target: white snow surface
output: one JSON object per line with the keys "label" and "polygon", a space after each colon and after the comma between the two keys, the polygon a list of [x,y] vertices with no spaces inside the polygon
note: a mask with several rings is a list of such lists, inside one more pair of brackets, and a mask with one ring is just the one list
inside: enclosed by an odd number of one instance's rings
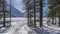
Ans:
{"label": "white snow surface", "polygon": [[[7,30],[5,31],[7,32],[1,33],[0,34],[18,34],[20,32],[20,28],[24,26],[27,22],[27,18],[22,18],[24,17],[20,18],[11,18],[11,27]],[[6,18],[6,20],[9,20],[9,18]]]}
{"label": "white snow surface", "polygon": [[[16,18],[11,18],[11,27],[7,30],[5,31],[7,32],[1,33],[0,34],[28,34],[30,30],[31,32],[32,30],[27,26],[27,18],[21,17],[23,18],[18,18],[20,17]],[[43,23],[46,23],[47,22],[47,18],[43,18]],[[35,33],[30,33],[33,34],[37,34],[37,32],[36,31],[32,31]],[[9,20],[9,18],[7,18],[5,19]],[[38,30],[38,29],[37,28],[37,30]],[[39,32],[39,34],[40,34],[40,33]]]}

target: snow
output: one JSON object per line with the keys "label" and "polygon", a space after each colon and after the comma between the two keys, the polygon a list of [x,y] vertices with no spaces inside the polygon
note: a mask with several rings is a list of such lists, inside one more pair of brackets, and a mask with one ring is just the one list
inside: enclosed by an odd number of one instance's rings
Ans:
{"label": "snow", "polygon": [[[45,29],[41,30],[38,26],[38,28],[31,28],[27,26],[27,18],[21,17],[23,18],[18,18],[20,17],[16,18],[11,18],[11,27],[7,29],[4,33],[0,33],[3,34],[42,34],[40,33],[47,34],[45,33],[49,34],[47,33],[51,34],[57,34],[57,33],[50,30],[49,29],[48,27],[49,27],[49,26],[44,27],[43,28]],[[46,26],[47,19],[48,18],[43,18],[43,22]],[[58,29],[59,31],[59,28],[55,28],[55,30]],[[8,20],[9,20],[9,18],[5,18]],[[54,28],[52,27],[50,26],[51,27],[50,28]],[[1,28],[4,29],[6,28]],[[46,29],[46,27],[47,27],[47,28]],[[43,32],[43,30],[44,30],[44,31]],[[48,31],[49,32],[47,32],[47,31]]]}
{"label": "snow", "polygon": [[[1,34],[12,34],[13,33],[14,34],[16,29],[21,28],[26,22],[27,24],[26,19],[27,18],[11,18],[12,23],[11,21],[11,27],[8,29],[3,33]],[[9,20],[9,18],[5,18],[8,20]],[[3,27],[1,30],[4,29]],[[19,30],[18,29],[18,31],[19,31]],[[16,30],[16,32],[17,32],[17,31]]]}
{"label": "snow", "polygon": [[20,34],[28,34],[28,32],[25,27],[21,27],[20,32]]}

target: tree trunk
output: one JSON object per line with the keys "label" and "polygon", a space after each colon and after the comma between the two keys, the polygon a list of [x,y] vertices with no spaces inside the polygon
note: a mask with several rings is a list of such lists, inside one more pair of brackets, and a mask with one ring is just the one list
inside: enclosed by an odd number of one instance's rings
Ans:
{"label": "tree trunk", "polygon": [[52,24],[54,24],[54,19],[55,13],[53,9],[52,10]]}
{"label": "tree trunk", "polygon": [[5,16],[4,5],[4,0],[3,1],[3,15],[4,15],[3,26],[5,26]]}
{"label": "tree trunk", "polygon": [[32,28],[33,25],[32,18],[30,16],[30,25]]}
{"label": "tree trunk", "polygon": [[44,1],[40,0],[40,28],[43,24],[43,19],[42,21],[43,15],[43,3],[42,2]]}
{"label": "tree trunk", "polygon": [[60,16],[59,18],[59,27],[60,25]]}
{"label": "tree trunk", "polygon": [[52,10],[52,24],[54,24],[54,18],[55,14],[54,3],[53,4],[54,0],[52,0],[53,9]]}
{"label": "tree trunk", "polygon": [[10,1],[10,25],[8,26],[11,26],[11,0]]}
{"label": "tree trunk", "polygon": [[35,1],[35,0],[34,1],[34,27],[36,27],[36,13],[35,6],[36,8]]}
{"label": "tree trunk", "polygon": [[52,24],[54,24],[54,16],[52,14]]}
{"label": "tree trunk", "polygon": [[28,26],[30,26],[29,21],[29,10],[27,10],[28,14]]}
{"label": "tree trunk", "polygon": [[31,14],[31,12],[29,13],[30,17],[30,25],[32,28],[33,24]]}
{"label": "tree trunk", "polygon": [[29,25],[31,28],[31,21],[30,10],[29,13]]}

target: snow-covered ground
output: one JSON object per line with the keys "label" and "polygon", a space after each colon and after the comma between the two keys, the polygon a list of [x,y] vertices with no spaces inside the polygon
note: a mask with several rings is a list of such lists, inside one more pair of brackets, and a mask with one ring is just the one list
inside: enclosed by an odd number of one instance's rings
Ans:
{"label": "snow-covered ground", "polygon": [[[47,28],[43,27],[45,30],[41,30],[40,28],[29,28],[27,25],[27,18],[22,18],[24,17],[20,18],[11,18],[11,27],[6,30],[5,32],[1,33],[0,34],[43,34],[41,33],[46,34],[57,34],[57,33],[53,31],[49,31],[49,27],[48,29],[49,25]],[[47,22],[47,18],[43,18],[43,23],[46,23]],[[9,18],[5,18],[8,20],[9,20]],[[50,26],[50,28],[51,28],[51,27]],[[53,28],[53,27],[52,26],[52,28]],[[4,28],[3,27],[3,29],[4,29]]]}
{"label": "snow-covered ground", "polygon": [[[11,18],[11,27],[6,30],[5,32],[1,33],[0,34],[15,34],[18,30],[19,32],[19,29],[27,23],[27,19],[25,18]],[[9,20],[9,18],[7,18],[5,19]]]}

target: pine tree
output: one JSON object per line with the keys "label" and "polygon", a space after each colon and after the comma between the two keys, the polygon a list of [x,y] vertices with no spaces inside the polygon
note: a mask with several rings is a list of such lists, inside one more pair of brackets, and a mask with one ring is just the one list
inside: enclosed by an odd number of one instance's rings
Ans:
{"label": "pine tree", "polygon": [[[60,0],[50,0],[48,1],[49,3],[49,16],[51,17],[52,16],[52,20],[53,22],[51,23],[54,23],[54,17],[53,19],[54,15],[55,17],[59,17],[60,18],[60,12],[59,14],[60,10]],[[59,25],[60,27],[60,23],[59,21]],[[51,15],[51,14],[52,14],[53,15]],[[60,20],[60,19],[59,19],[59,20]]]}
{"label": "pine tree", "polygon": [[33,10],[33,4],[31,4],[29,0],[23,0],[23,1],[25,5],[25,9],[27,14],[28,12],[27,16],[28,20],[28,26],[33,27],[34,26],[33,19],[32,18],[34,13]]}
{"label": "pine tree", "polygon": [[[25,8],[27,15],[28,20],[27,18],[28,21],[28,24],[26,25],[30,26],[30,22],[29,15],[29,10],[30,6],[29,5],[29,1],[27,0],[23,0],[23,1],[25,5]],[[25,3],[25,1],[26,1],[26,2]]]}
{"label": "pine tree", "polygon": [[0,15],[2,19],[3,17],[3,26],[5,26],[5,19],[6,15],[4,14],[8,13],[7,7],[6,0],[0,0]]}
{"label": "pine tree", "polygon": [[2,0],[0,0],[0,18],[1,20],[3,14],[2,7],[3,9],[2,5],[2,3],[3,5]]}

